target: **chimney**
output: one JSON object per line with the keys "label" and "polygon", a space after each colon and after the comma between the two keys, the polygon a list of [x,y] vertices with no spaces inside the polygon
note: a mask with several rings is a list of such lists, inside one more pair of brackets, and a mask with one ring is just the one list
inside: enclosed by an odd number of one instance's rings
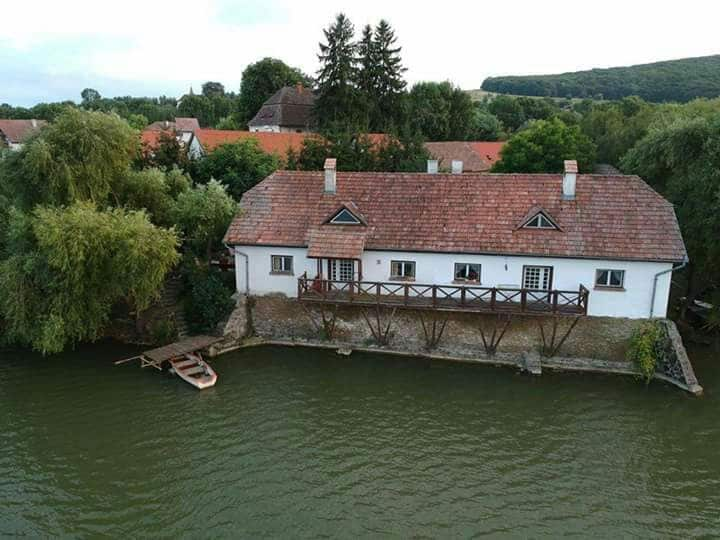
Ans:
{"label": "chimney", "polygon": [[296,89],[298,93],[298,94],[302,94],[304,90],[303,84],[299,82],[296,85]]}
{"label": "chimney", "polygon": [[463,162],[460,160],[452,160],[451,167],[452,174],[461,174],[463,171]]}
{"label": "chimney", "polygon": [[324,192],[330,194],[336,193],[336,158],[326,158],[324,165]]}
{"label": "chimney", "polygon": [[435,159],[431,160],[427,160],[427,173],[430,174],[437,174],[439,169],[439,161]]}
{"label": "chimney", "polygon": [[32,119],[31,122],[32,128],[37,128],[37,121],[36,119]]}
{"label": "chimney", "polygon": [[573,160],[564,160],[564,170],[562,186],[562,195],[564,200],[574,200],[576,193],[576,180],[578,169],[577,161]]}
{"label": "chimney", "polygon": [[164,124],[164,128],[167,129],[169,128],[169,121],[165,120],[163,126]]}

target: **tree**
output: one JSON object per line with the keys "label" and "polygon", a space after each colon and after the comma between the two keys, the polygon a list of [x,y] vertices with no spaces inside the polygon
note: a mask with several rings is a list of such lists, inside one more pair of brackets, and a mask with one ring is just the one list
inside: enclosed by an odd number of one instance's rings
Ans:
{"label": "tree", "polygon": [[81,93],[82,102],[83,106],[91,107],[95,104],[101,100],[101,95],[97,90],[90,88],[85,88]]}
{"label": "tree", "polygon": [[0,262],[0,289],[5,292],[0,297],[0,317],[5,321],[6,339],[13,342],[28,345],[44,353],[54,353],[80,341],[97,339],[108,322],[112,307],[122,300],[137,310],[144,310],[156,296],[169,269],[176,264],[178,239],[173,231],[156,227],[150,223],[144,212],[117,210],[99,211],[89,202],[79,202],[64,208],[39,208],[31,214],[16,213],[9,235],[9,242],[14,245],[13,255]]}
{"label": "tree", "polygon": [[493,172],[518,173],[554,173],[563,172],[563,160],[577,160],[581,171],[591,171],[595,160],[595,147],[588,137],[581,132],[578,126],[568,126],[558,119],[554,118],[550,120],[538,120],[531,123],[527,128],[510,138],[501,153],[501,160],[493,166]]}
{"label": "tree", "polygon": [[418,132],[428,140],[433,141],[468,140],[472,135],[474,107],[470,96],[459,88],[454,87],[450,82],[437,83],[433,82],[423,82],[413,86],[409,98],[409,113],[410,123],[414,131]]}
{"label": "tree", "polygon": [[317,97],[314,110],[315,117],[321,126],[332,125],[342,121],[346,126],[353,125],[359,120],[357,105],[357,95],[355,86],[357,65],[356,51],[357,47],[353,40],[354,34],[354,27],[344,14],[340,13],[336,17],[335,22],[328,28],[324,30],[326,43],[319,43],[320,52],[318,56],[321,66],[318,72],[317,83]]}
{"label": "tree", "polygon": [[247,139],[238,142],[221,145],[198,163],[196,175],[196,180],[207,183],[214,178],[227,186],[229,193],[238,201],[244,192],[276,170],[279,166],[279,160],[277,156],[265,153],[259,147],[256,139]]}
{"label": "tree", "polygon": [[186,148],[178,139],[174,131],[169,132],[161,132],[158,137],[157,144],[153,147],[144,146],[140,162],[141,166],[150,167],[171,168],[178,167],[186,171],[190,166]]}
{"label": "tree", "polygon": [[116,115],[72,109],[68,109],[19,151],[0,162],[0,182],[5,183],[17,203],[25,208],[31,208],[37,203],[59,205],[68,204],[78,200],[87,200],[106,204],[113,189],[122,179],[139,149],[138,133]]}
{"label": "tree", "polygon": [[217,82],[207,81],[202,86],[202,95],[206,97],[210,98],[218,96],[225,96],[225,91],[224,87],[221,83]]}
{"label": "tree", "polygon": [[[695,299],[715,294],[720,290],[720,180],[720,114],[709,117],[684,118],[683,114],[670,123],[656,126],[627,153],[621,162],[622,170],[640,175],[659,191],[674,205],[690,260],[686,274],[685,307],[692,304]],[[716,321],[720,313],[720,303],[716,303],[714,315]]]}
{"label": "tree", "polygon": [[139,131],[142,131],[149,123],[148,118],[141,114],[131,114],[127,117],[127,121],[130,126]]}
{"label": "tree", "polygon": [[175,221],[182,232],[187,243],[197,256],[202,256],[209,263],[213,249],[218,247],[219,242],[225,233],[237,211],[237,204],[227,192],[226,187],[216,180],[211,180],[205,185],[200,185],[179,195],[176,203],[174,214]]}
{"label": "tree", "polygon": [[175,199],[181,194],[190,189],[190,179],[176,168],[166,172],[155,167],[138,171],[129,171],[117,190],[116,194],[118,205],[133,210],[145,210],[153,223],[160,226],[169,227],[175,224],[174,216]]}
{"label": "tree", "polygon": [[204,95],[186,94],[182,98],[177,110],[177,115],[183,117],[192,117],[198,119],[199,124],[203,127],[212,126],[216,120],[212,103],[210,99]]}
{"label": "tree", "polygon": [[358,67],[356,71],[356,84],[358,95],[358,105],[359,123],[366,129],[373,129],[372,125],[376,118],[378,75],[378,60],[376,52],[376,44],[373,35],[373,31],[371,25],[366,25],[363,29],[361,38],[357,45]]}
{"label": "tree", "polygon": [[400,101],[406,86],[403,76],[406,69],[402,64],[400,53],[402,49],[396,46],[397,38],[390,24],[382,18],[374,30],[374,58],[376,63],[375,72],[375,82],[374,97],[376,101],[375,116],[372,122],[371,129],[385,132],[390,128],[399,126],[402,120]]}
{"label": "tree", "polygon": [[299,84],[306,86],[312,86],[312,80],[296,68],[292,68],[280,60],[268,57],[247,66],[242,74],[240,94],[238,102],[240,124],[244,126],[255,116],[266,100],[283,87]]}

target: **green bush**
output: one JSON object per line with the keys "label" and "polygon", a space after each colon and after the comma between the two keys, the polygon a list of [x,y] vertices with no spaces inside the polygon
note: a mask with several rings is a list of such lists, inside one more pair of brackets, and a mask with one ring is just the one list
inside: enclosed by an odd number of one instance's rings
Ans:
{"label": "green bush", "polygon": [[633,334],[630,341],[630,345],[626,354],[627,360],[633,362],[640,372],[639,377],[647,383],[652,379],[659,361],[661,358],[665,335],[662,328],[658,322],[650,321],[641,325]]}
{"label": "green bush", "polygon": [[211,331],[230,314],[236,303],[232,298],[233,290],[224,284],[220,271],[202,266],[196,266],[191,264],[185,266],[185,288],[184,309],[185,317],[189,330],[193,333],[201,333]]}
{"label": "green bush", "polygon": [[153,322],[150,328],[150,336],[153,344],[160,346],[169,344],[175,341],[178,336],[177,328],[174,320],[168,319],[160,320]]}

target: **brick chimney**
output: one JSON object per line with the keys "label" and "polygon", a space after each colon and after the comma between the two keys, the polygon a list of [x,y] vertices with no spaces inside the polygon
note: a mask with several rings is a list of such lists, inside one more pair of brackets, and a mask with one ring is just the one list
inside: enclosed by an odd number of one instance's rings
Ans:
{"label": "brick chimney", "polygon": [[427,160],[427,173],[430,174],[437,174],[439,169],[439,161],[435,159],[431,159],[433,160]]}
{"label": "brick chimney", "polygon": [[452,174],[459,174],[463,173],[463,161],[459,160],[452,160],[451,165],[451,170]]}
{"label": "brick chimney", "polygon": [[336,193],[336,158],[326,158],[324,165],[324,192],[330,194]]}
{"label": "brick chimney", "polygon": [[578,168],[577,161],[573,160],[564,160],[564,170],[562,186],[562,194],[564,200],[574,200],[576,195],[576,180],[578,172]]}
{"label": "brick chimney", "polygon": [[298,93],[299,94],[303,94],[304,90],[304,87],[302,83],[298,82],[297,84],[296,82],[296,90]]}

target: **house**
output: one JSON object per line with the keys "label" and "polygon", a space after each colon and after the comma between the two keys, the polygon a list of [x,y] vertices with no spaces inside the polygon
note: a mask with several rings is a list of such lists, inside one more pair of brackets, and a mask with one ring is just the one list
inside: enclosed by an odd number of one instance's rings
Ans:
{"label": "house", "polygon": [[0,119],[0,147],[7,147],[13,150],[20,150],[24,141],[29,137],[40,130],[46,123],[45,121],[33,119],[26,120]]}
{"label": "house", "polygon": [[175,131],[179,141],[186,145],[189,145],[195,132],[200,129],[199,123],[196,118],[187,118],[177,117],[174,122],[168,121],[157,121],[150,124],[146,127],[144,131],[152,131],[156,132],[169,131]]}
{"label": "house", "polygon": [[189,156],[193,159],[198,159],[208,154],[222,144],[251,139],[257,141],[259,148],[268,154],[275,154],[284,161],[289,149],[298,152],[302,147],[303,142],[308,135],[301,133],[253,132],[228,130],[200,129],[195,131],[195,136],[189,145]]}
{"label": "house", "polygon": [[635,318],[662,317],[666,315],[672,270],[688,260],[673,206],[636,176],[578,174],[576,161],[567,161],[564,174],[411,173],[337,172],[335,160],[327,160],[324,171],[277,171],[244,194],[240,212],[227,231],[224,241],[234,253],[237,290],[251,295],[282,294],[303,299],[321,298],[341,303],[381,302],[470,311],[552,313]]}
{"label": "house", "polygon": [[450,171],[452,167],[452,161],[462,162],[464,172],[482,172],[489,171],[500,158],[500,154],[505,142],[481,142],[459,141],[450,141],[448,142],[425,142],[425,147],[430,155],[439,162],[440,169]]}
{"label": "house", "polygon": [[313,108],[315,97],[311,89],[306,88],[299,84],[293,87],[283,87],[270,97],[248,124],[250,132],[283,132],[306,133],[311,132]]}

